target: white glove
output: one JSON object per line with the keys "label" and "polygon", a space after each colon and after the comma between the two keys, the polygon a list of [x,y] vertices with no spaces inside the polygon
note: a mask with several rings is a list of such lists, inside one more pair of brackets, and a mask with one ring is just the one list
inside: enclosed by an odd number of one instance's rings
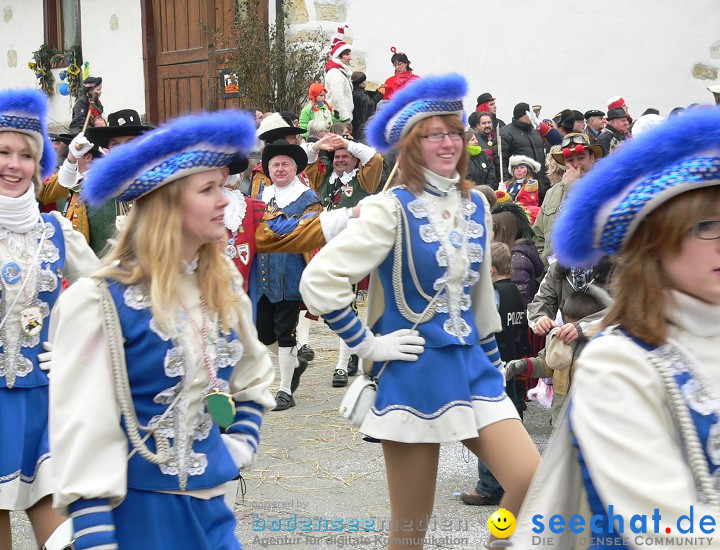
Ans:
{"label": "white glove", "polygon": [[535,115],[534,111],[529,110],[531,111],[526,111],[526,113],[535,129],[539,129],[540,125],[540,121],[536,114]]}
{"label": "white glove", "polygon": [[361,344],[351,349],[351,353],[357,354],[358,356],[373,362],[391,361],[395,360],[412,361],[416,361],[418,357],[424,350],[425,340],[420,336],[418,331],[409,329],[401,329],[385,335],[375,336],[368,329],[366,337]]}
{"label": "white glove", "polygon": [[228,434],[221,434],[221,437],[228,451],[231,455],[239,471],[251,466],[255,458],[255,453],[250,445],[245,441],[241,439],[238,439]]}
{"label": "white glove", "polygon": [[76,158],[80,158],[89,152],[94,146],[84,135],[82,132],[74,137],[69,146],[69,152]]}
{"label": "white glove", "polygon": [[47,372],[51,370],[52,355],[53,345],[49,342],[43,342],[42,346],[45,352],[38,354],[38,365],[40,369]]}
{"label": "white glove", "polygon": [[528,369],[528,361],[521,359],[509,361],[505,365],[504,372],[506,380],[508,380],[519,374],[525,373]]}

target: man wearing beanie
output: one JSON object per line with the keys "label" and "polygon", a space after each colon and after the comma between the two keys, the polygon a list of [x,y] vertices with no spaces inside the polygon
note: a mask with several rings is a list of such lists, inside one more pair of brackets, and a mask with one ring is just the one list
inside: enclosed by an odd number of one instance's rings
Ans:
{"label": "man wearing beanie", "polygon": [[513,121],[500,130],[503,170],[504,174],[509,174],[508,163],[511,156],[518,155],[524,155],[538,162],[541,166],[541,170],[537,175],[540,187],[540,201],[542,201],[550,183],[547,178],[545,164],[545,143],[539,132],[532,125],[529,114],[530,108],[529,103],[521,102],[516,105],[513,111]]}
{"label": "man wearing beanie", "polygon": [[352,136],[357,141],[362,141],[364,137],[363,127],[365,123],[375,112],[375,103],[369,94],[365,91],[366,83],[366,76],[364,72],[356,71],[351,74],[351,80],[353,87],[353,100]]}

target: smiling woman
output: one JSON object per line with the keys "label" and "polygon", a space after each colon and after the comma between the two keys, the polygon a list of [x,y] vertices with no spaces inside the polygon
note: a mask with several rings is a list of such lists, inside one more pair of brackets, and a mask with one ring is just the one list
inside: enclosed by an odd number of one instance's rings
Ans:
{"label": "smiling woman", "polygon": [[[696,110],[679,120],[673,119],[628,142],[575,185],[555,226],[557,262],[577,266],[589,265],[604,253],[618,258],[614,279],[614,302],[602,322],[604,331],[590,342],[577,360],[577,372],[563,417],[525,505],[515,537],[522,547],[544,528],[533,519],[560,513],[566,519],[578,513],[586,514],[582,524],[587,525],[591,515],[602,520],[593,523],[592,535],[599,538],[613,533],[612,525],[653,509],[663,521],[648,540],[630,537],[621,548],[671,544],[678,526],[681,533],[699,532],[698,524],[705,515],[715,515],[720,503],[717,481],[720,474],[720,371],[716,365],[720,344],[720,108]],[[677,519],[691,513],[690,527]]]}
{"label": "smiling woman", "polygon": [[52,331],[57,360],[51,393],[52,444],[57,456],[56,506],[72,515],[77,549],[100,547],[141,548],[241,548],[234,535],[235,518],[223,501],[225,484],[254,462],[263,413],[275,404],[268,389],[273,377],[270,360],[253,327],[252,308],[237,271],[225,256],[224,210],[229,201],[223,189],[229,165],[255,144],[255,121],[241,112],[230,111],[182,118],[116,149],[96,163],[86,182],[82,196],[93,206],[114,197],[125,202],[135,201],[125,226],[99,271],[67,291],[54,318]]}
{"label": "smiling woman", "polygon": [[43,543],[63,520],[51,507],[52,480],[50,455],[48,447],[48,378],[43,343],[47,346],[49,315],[59,297],[63,281],[71,282],[97,267],[97,259],[82,238],[59,213],[40,214],[35,196],[43,178],[55,169],[55,154],[46,132],[47,97],[36,90],[0,91],[0,313],[0,481],[0,548],[12,548],[8,510],[26,510],[39,542]]}
{"label": "smiling woman", "polygon": [[[501,504],[513,513],[517,512],[540,457],[504,390],[503,377],[497,369],[501,362],[494,334],[501,327],[490,274],[489,249],[492,222],[487,201],[460,176],[466,173],[468,154],[464,143],[462,101],[468,86],[459,74],[421,79],[401,90],[369,123],[367,135],[373,146],[382,152],[396,146],[399,150],[400,185],[364,200],[358,220],[323,248],[308,265],[301,280],[302,296],[309,310],[323,316],[328,324],[364,362],[365,374],[378,378],[377,400],[364,418],[359,431],[383,446],[390,497],[392,525],[388,548],[423,548],[424,528],[433,510],[440,443],[460,441],[489,465],[506,491]],[[355,297],[351,286],[372,271],[367,326],[360,321],[349,305]]]}

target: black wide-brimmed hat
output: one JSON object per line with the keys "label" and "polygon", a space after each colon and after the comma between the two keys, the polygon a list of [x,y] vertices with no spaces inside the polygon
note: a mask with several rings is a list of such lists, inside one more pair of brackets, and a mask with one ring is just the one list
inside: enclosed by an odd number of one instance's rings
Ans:
{"label": "black wide-brimmed hat", "polygon": [[239,174],[243,172],[247,169],[249,165],[249,161],[246,155],[238,155],[228,166],[230,175]]}
{"label": "black wide-brimmed hat", "polygon": [[308,159],[307,155],[301,146],[290,143],[284,140],[278,140],[272,143],[267,144],[263,150],[262,157],[262,167],[265,174],[269,176],[268,166],[271,159],[277,156],[284,155],[293,159],[297,166],[297,174],[299,174],[304,170],[308,163]]}
{"label": "black wide-brimmed hat", "polygon": [[[68,133],[57,134],[57,140],[69,146],[72,141],[78,134],[76,133],[72,134]],[[101,158],[104,154],[100,149],[97,143],[88,138],[93,144],[93,148],[89,152],[92,154],[93,158]]]}
{"label": "black wide-brimmed hat", "polygon": [[129,109],[124,109],[108,115],[108,125],[103,127],[89,127],[86,131],[86,138],[96,145],[107,149],[110,138],[129,136],[138,136],[154,128],[152,125],[143,125],[140,117],[136,110]]}

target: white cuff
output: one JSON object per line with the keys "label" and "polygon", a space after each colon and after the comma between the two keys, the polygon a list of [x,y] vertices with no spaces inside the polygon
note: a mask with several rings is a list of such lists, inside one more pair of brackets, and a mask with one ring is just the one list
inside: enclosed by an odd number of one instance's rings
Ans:
{"label": "white cuff", "polygon": [[315,144],[306,142],[301,144],[301,146],[305,151],[307,155],[308,159],[308,165],[315,163],[318,159],[319,153],[314,150],[313,145]]}
{"label": "white cuff", "polygon": [[245,441],[227,434],[221,434],[221,437],[227,449],[234,461],[238,470],[243,470],[248,469],[253,465],[256,455],[251,446]]}
{"label": "white cuff", "polygon": [[371,147],[361,143],[348,140],[348,151],[354,156],[358,159],[363,166],[367,164],[373,157],[376,153],[375,149]]}
{"label": "white cuff", "polygon": [[352,208],[339,208],[332,210],[320,212],[320,222],[326,243],[328,242],[346,228],[348,221],[352,215]]}
{"label": "white cuff", "polygon": [[66,157],[58,172],[58,182],[62,187],[70,189],[75,186],[77,181],[78,165],[77,163],[71,163]]}

